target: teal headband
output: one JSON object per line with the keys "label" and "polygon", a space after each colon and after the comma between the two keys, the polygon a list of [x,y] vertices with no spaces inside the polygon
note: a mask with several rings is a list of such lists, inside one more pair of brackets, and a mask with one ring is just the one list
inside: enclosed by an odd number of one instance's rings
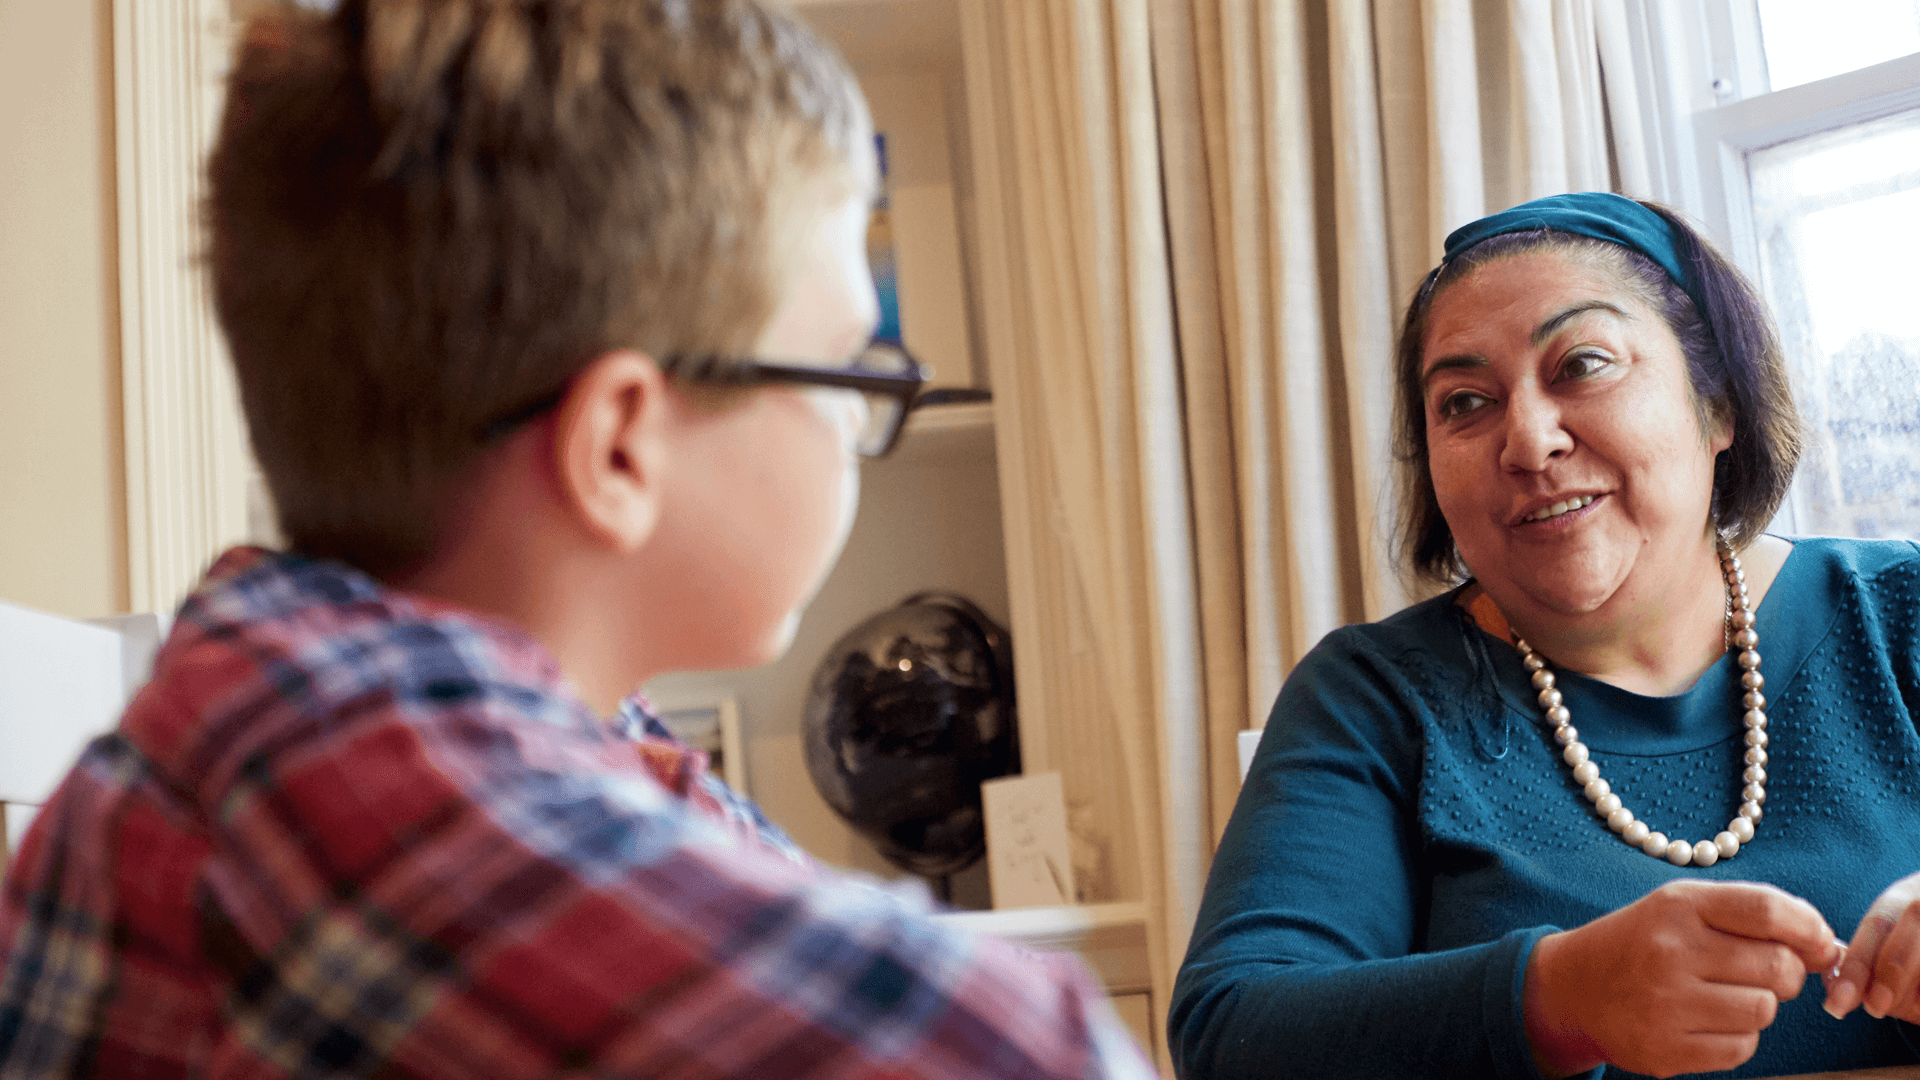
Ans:
{"label": "teal headband", "polygon": [[1480,219],[1453,231],[1446,239],[1443,265],[1460,253],[1496,235],[1543,228],[1582,235],[1627,247],[1654,261],[1689,295],[1702,318],[1707,317],[1707,309],[1698,293],[1695,280],[1681,261],[1669,221],[1632,199],[1606,192],[1581,192],[1541,198]]}

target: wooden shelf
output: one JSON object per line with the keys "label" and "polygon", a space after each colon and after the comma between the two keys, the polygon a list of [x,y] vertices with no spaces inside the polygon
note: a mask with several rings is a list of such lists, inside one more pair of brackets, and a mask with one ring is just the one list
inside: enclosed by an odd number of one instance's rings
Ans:
{"label": "wooden shelf", "polygon": [[1111,995],[1150,991],[1151,986],[1145,905],[1136,901],[1085,905],[950,913],[939,916],[941,922],[974,932],[991,934],[1038,951],[1069,951],[1081,955]]}
{"label": "wooden shelf", "polygon": [[911,414],[899,444],[891,455],[871,464],[886,472],[896,462],[913,466],[939,460],[956,462],[990,457],[994,452],[992,403],[982,402],[922,407]]}
{"label": "wooden shelf", "polygon": [[993,422],[993,409],[991,401],[973,403],[938,405],[919,408],[909,417],[905,437],[911,438],[916,435],[973,430],[991,430]]}

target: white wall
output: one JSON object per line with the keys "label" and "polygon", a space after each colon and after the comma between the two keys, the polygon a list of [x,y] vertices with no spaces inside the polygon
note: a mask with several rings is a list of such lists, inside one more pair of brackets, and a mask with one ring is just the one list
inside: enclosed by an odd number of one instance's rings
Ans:
{"label": "white wall", "polygon": [[60,614],[87,618],[127,610],[125,503],[120,410],[113,132],[114,94],[110,0],[0,0],[0,180],[0,599]]}

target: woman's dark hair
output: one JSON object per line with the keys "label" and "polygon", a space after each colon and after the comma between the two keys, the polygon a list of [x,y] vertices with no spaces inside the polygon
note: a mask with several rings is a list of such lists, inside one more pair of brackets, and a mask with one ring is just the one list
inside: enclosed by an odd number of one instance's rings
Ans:
{"label": "woman's dark hair", "polygon": [[1397,542],[1405,568],[1417,579],[1443,585],[1457,583],[1468,575],[1436,497],[1428,456],[1425,407],[1420,380],[1424,339],[1434,300],[1447,287],[1487,263],[1528,252],[1557,251],[1606,264],[1640,295],[1677,336],[1687,362],[1694,405],[1703,429],[1714,419],[1730,424],[1732,444],[1716,458],[1711,510],[1716,526],[1736,549],[1755,539],[1771,519],[1788,489],[1804,443],[1804,428],[1793,399],[1774,323],[1756,291],[1730,261],[1671,209],[1642,202],[1671,225],[1679,258],[1696,283],[1700,306],[1655,262],[1633,249],[1580,235],[1542,228],[1495,235],[1447,260],[1422,284],[1406,312],[1395,353],[1394,449],[1399,499]]}

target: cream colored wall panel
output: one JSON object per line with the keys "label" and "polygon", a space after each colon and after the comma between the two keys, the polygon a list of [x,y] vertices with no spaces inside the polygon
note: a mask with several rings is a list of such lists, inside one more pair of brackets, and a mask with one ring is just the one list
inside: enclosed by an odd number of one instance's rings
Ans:
{"label": "cream colored wall panel", "polygon": [[72,617],[124,612],[128,602],[117,329],[112,44],[109,0],[0,0],[0,167],[0,598]]}

